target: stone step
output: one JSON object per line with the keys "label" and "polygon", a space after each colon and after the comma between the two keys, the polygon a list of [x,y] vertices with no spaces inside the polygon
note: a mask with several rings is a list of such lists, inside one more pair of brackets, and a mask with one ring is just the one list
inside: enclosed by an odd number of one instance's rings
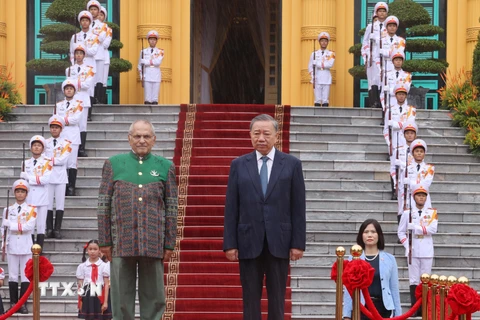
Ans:
{"label": "stone step", "polygon": [[[350,133],[338,133],[332,134],[328,133],[316,132],[290,131],[290,141],[291,145],[295,145],[297,142],[310,141],[325,141],[329,142],[333,141],[342,142],[362,142],[366,143],[375,142],[380,142],[385,143],[385,140],[381,130],[377,131],[379,132],[366,134]],[[424,140],[429,144],[464,145],[464,136],[447,136],[430,135],[426,132],[420,131],[422,129],[419,129],[419,138]]]}
{"label": "stone step", "polygon": [[[307,141],[298,141],[290,144],[291,151],[302,150],[315,150],[316,152],[333,151],[365,152],[372,153],[385,153],[389,151],[385,141],[381,142],[329,142]],[[428,144],[428,156],[439,153],[460,154],[468,154],[470,148],[466,145],[456,145],[434,144]]]}
{"label": "stone step", "polygon": [[[312,231],[307,228],[307,242],[318,243],[322,244],[326,242],[332,242],[337,243],[344,242],[349,245],[356,241],[357,234],[358,230],[347,231],[343,231],[340,233],[337,231]],[[480,233],[463,233],[456,229],[455,232],[450,231],[444,233],[438,232],[433,236],[434,244],[454,244],[458,245],[469,244],[478,244],[480,240]],[[388,231],[384,232],[385,240],[386,243],[397,243],[398,239],[397,230],[393,231]],[[463,256],[459,258],[469,258]],[[460,266],[466,266],[465,264]]]}
{"label": "stone step", "polygon": [[[158,113],[164,113],[168,114],[173,113],[179,113],[180,109],[180,105],[94,105],[92,112],[93,114],[100,113],[137,113],[141,114]],[[54,105],[18,105],[13,109],[13,113],[16,115],[24,113],[44,113],[51,114],[53,111]]]}
{"label": "stone step", "polygon": [[[299,149],[290,149],[290,154],[298,158],[303,161],[306,160],[347,160],[360,162],[367,161],[379,161],[386,160],[388,155],[388,150],[385,145],[384,151],[380,146],[379,151],[351,151],[347,149],[332,151],[323,151]],[[428,153],[424,162],[435,164],[444,162],[447,163],[454,163],[457,165],[460,163],[480,163],[480,159],[472,154],[446,153]]]}
{"label": "stone step", "polygon": [[[38,127],[38,131],[40,134],[43,126],[46,133],[48,131],[47,124],[49,116],[45,116],[44,118],[37,121],[14,121],[2,123],[0,126],[0,130],[8,131],[15,130],[24,130],[31,131]],[[91,130],[98,131],[104,129],[108,127],[109,130],[121,130],[127,133],[132,121],[106,121],[104,122],[100,121],[95,122],[89,122],[88,125],[87,130]],[[160,130],[176,132],[177,128],[177,122],[157,122],[153,121],[153,124],[156,130]]]}
{"label": "stone step", "polygon": [[[130,146],[129,145],[128,138],[126,133],[122,139],[92,139],[87,135],[87,140],[86,144],[87,154],[89,150],[110,148],[112,149],[117,148],[122,149]],[[26,147],[28,146],[28,142],[20,139],[11,139],[6,141],[2,141],[2,148],[16,149],[20,146],[22,149],[22,143],[27,142]],[[170,149],[174,150],[175,146],[175,139],[159,139],[157,138],[156,142],[159,147],[161,146],[162,149]]]}
{"label": "stone step", "polygon": [[[121,153],[127,153],[131,151],[131,148],[124,147],[126,148],[122,148],[108,149],[109,148],[88,149],[89,158],[78,158],[78,167],[84,167],[81,163],[87,163],[86,167],[90,167],[94,164],[98,166],[102,166],[107,158],[114,155]],[[2,157],[0,157],[0,166],[20,166],[21,160],[23,156],[22,153],[23,153],[21,149],[7,149],[6,153],[9,154]],[[172,159],[174,154],[174,149],[169,149],[153,148],[152,153],[162,156],[168,159]],[[29,158],[28,152],[26,152],[26,157]]]}
{"label": "stone step", "polygon": [[[92,121],[88,124],[98,122],[118,122],[129,121],[130,123],[138,119],[145,119],[145,113],[100,113],[96,112],[92,114]],[[52,113],[46,112],[48,113],[37,113],[33,114],[27,113],[23,113],[15,114],[16,117],[15,122],[24,122],[37,121],[46,119],[46,122],[51,117]],[[178,113],[148,113],[148,120],[155,122],[173,122],[176,124],[178,121]]]}
{"label": "stone step", "polygon": [[[335,134],[338,133],[346,133],[369,134],[369,133],[382,134],[384,128],[379,126],[359,125],[342,126],[331,124],[311,124],[291,123],[290,130],[294,131],[309,132],[319,132]],[[430,135],[447,136],[464,136],[465,132],[463,129],[455,127],[443,127],[431,126],[429,127],[424,127],[420,128],[421,133]]]}
{"label": "stone step", "polygon": [[[123,130],[111,130],[107,131],[103,130],[91,130],[88,127],[88,135],[87,133],[88,142],[95,140],[102,140],[104,139],[128,141],[128,132]],[[17,140],[21,142],[28,142],[33,135],[39,134],[39,130],[35,129],[36,130],[11,130],[13,131],[0,130],[0,140],[2,141],[2,145],[13,137]],[[164,130],[160,130],[156,129],[156,133],[157,141],[164,140],[174,141],[176,137],[176,132],[172,131]],[[46,127],[44,127],[46,131],[45,132],[45,137],[49,138],[49,133]],[[21,146],[21,143],[14,146]],[[41,134],[41,127],[40,132]]]}
{"label": "stone step", "polygon": [[[380,117],[366,116],[342,115],[323,115],[319,116],[301,115],[293,115],[291,123],[296,124],[323,124],[350,125],[361,125],[378,126],[380,122]],[[452,121],[449,117],[443,118],[434,119],[428,118],[423,118],[417,117],[416,120],[417,125],[421,128],[426,126],[437,125],[443,127],[448,127],[452,126]]]}
{"label": "stone step", "polygon": [[[292,106],[291,111],[292,117],[299,116],[322,116],[326,115],[347,116],[360,116],[369,117],[380,118],[382,113],[381,109],[373,108],[344,108],[340,107],[318,108],[299,106]],[[428,110],[416,109],[417,114],[416,117],[420,119],[430,118],[437,119],[441,119],[448,118],[449,110]]]}
{"label": "stone step", "polygon": [[[323,266],[308,265],[302,264],[302,260],[300,260],[294,264],[291,264],[291,271],[290,273],[292,278],[311,277],[329,277],[330,275],[333,264],[336,260],[336,256],[332,255],[331,262],[330,264]],[[452,267],[432,266],[432,274],[451,276],[452,275],[456,277],[465,276],[473,281],[478,281],[480,278],[480,271],[475,267],[458,267],[454,266]],[[408,266],[398,266],[399,278],[404,279],[408,278]],[[403,256],[396,257],[397,260],[407,258]]]}
{"label": "stone step", "polygon": [[[396,202],[391,200],[376,200],[350,199],[347,201],[344,199],[325,198],[325,199],[314,197],[316,198],[307,198],[306,203],[307,211],[320,209],[323,210],[354,210],[358,209],[365,210],[381,210],[390,211],[396,207]],[[439,213],[446,212],[480,212],[480,203],[476,202],[456,202],[440,200],[442,198],[435,198],[433,202]]]}
{"label": "stone step", "polygon": [[[385,161],[366,161],[344,160],[328,160],[306,159],[302,159],[302,167],[304,170],[309,169],[323,169],[338,170],[361,171],[367,170],[370,171],[382,171],[389,172],[389,162]],[[474,162],[453,163],[449,162],[435,162],[435,172],[442,172],[475,173],[480,172],[480,163]]]}
{"label": "stone step", "polygon": [[[388,222],[397,222],[397,215],[395,203],[393,201],[390,209],[382,210],[378,210],[374,209],[370,210],[366,210],[357,208],[350,210],[320,209],[313,209],[307,210],[307,220],[310,221],[316,220],[341,221],[343,222],[352,220],[360,223],[369,218],[378,220],[383,223]],[[468,223],[477,223],[480,219],[480,212],[464,212],[454,211],[448,212],[442,211],[440,217],[442,224],[445,222]]]}

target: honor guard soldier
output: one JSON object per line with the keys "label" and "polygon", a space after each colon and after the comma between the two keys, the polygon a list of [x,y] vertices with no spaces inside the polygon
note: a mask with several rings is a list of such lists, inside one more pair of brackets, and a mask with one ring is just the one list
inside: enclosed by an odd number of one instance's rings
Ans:
{"label": "honor guard soldier", "polygon": [[144,103],[156,105],[158,102],[161,80],[161,71],[160,66],[164,57],[164,50],[162,49],[156,48],[157,41],[159,36],[157,31],[152,30],[148,32],[146,37],[149,44],[149,48],[144,49],[140,52],[140,56],[137,68],[140,73],[140,78],[144,86]]}
{"label": "honor guard soldier", "polygon": [[[427,145],[424,140],[416,139],[411,144],[411,150],[413,157],[414,161],[407,167],[408,173],[408,178],[405,178],[404,183],[409,183],[411,189],[416,185],[421,184],[426,187],[430,188],[433,181],[434,176],[435,172],[435,165],[425,163],[424,159],[427,152]],[[426,200],[426,206],[431,208],[431,198],[429,193]]]}
{"label": "honor guard soldier", "polygon": [[81,100],[83,104],[82,118],[79,124],[81,143],[79,147],[78,154],[79,157],[89,157],[85,150],[85,147],[87,135],[87,121],[90,120],[91,114],[91,106],[90,95],[92,94],[94,86],[93,84],[95,72],[93,66],[84,64],[85,48],[82,46],[78,46],[75,50],[75,55],[76,63],[72,66],[66,69],[66,77],[77,83],[77,89],[75,95],[76,99]]}
{"label": "honor guard soldier", "polygon": [[85,50],[85,55],[83,63],[94,67],[94,69],[96,68],[95,57],[98,51],[99,41],[95,35],[90,31],[90,25],[93,20],[93,18],[90,12],[83,10],[78,15],[78,20],[80,24],[81,31],[72,36],[70,43],[70,60],[72,65],[76,64],[75,55],[75,51],[78,46],[82,46]]}
{"label": "honor guard soldier", "polygon": [[[32,258],[31,248],[33,244],[32,238],[37,216],[36,208],[27,204],[26,199],[30,189],[29,183],[24,180],[16,180],[12,186],[12,190],[15,196],[16,203],[9,207],[4,209],[3,213],[2,230],[2,239],[4,239],[5,228],[7,232],[5,244],[8,262],[10,303],[12,308],[19,300],[18,287],[18,278],[21,277],[21,283],[20,298],[24,295],[29,286],[29,281],[25,274],[25,267],[28,260]],[[25,304],[20,307],[18,312],[22,314],[29,314]]]}
{"label": "honor guard soldier", "polygon": [[105,33],[106,31],[106,37],[103,43],[104,51],[105,55],[104,72],[102,80],[103,86],[102,96],[104,100],[100,102],[107,104],[107,97],[106,93],[110,62],[110,56],[109,47],[112,40],[112,36],[113,32],[112,30],[105,21],[107,18],[107,12],[106,8],[102,6],[100,9],[99,20],[104,23]]}
{"label": "honor guard soldier", "polygon": [[380,47],[383,47],[382,40],[387,33],[385,20],[386,20],[388,12],[388,5],[384,2],[378,2],[375,6],[373,16],[377,19],[367,26],[365,32],[362,45],[362,53],[365,63],[368,82],[369,94],[369,101],[373,102],[370,106],[379,108],[381,107],[380,96],[380,89],[382,85],[381,76],[381,71],[383,68],[383,62],[380,56]]}
{"label": "honor guard soldier", "polygon": [[[53,115],[49,120],[49,125],[51,137],[45,141],[47,146],[45,153],[51,160],[53,168],[48,187],[49,191],[49,199],[46,224],[46,237],[60,239],[62,238],[60,232],[64,213],[64,209],[66,186],[68,182],[66,167],[71,151],[70,141],[60,137],[61,132],[65,125],[63,118],[57,115]],[[54,225],[53,205],[55,200],[55,228]]]}
{"label": "honor guard soldier", "polygon": [[[411,306],[416,303],[415,293],[416,287],[420,282],[420,278],[423,273],[431,274],[434,254],[433,235],[437,232],[438,222],[438,214],[436,209],[426,206],[426,201],[429,190],[428,186],[422,184],[414,186],[413,191],[414,202],[412,208],[403,212],[400,223],[398,227],[398,238],[405,248],[406,254],[409,259],[408,267],[410,287]],[[409,256],[411,249],[411,259]],[[409,241],[411,236],[411,245]]]}
{"label": "honor guard soldier", "polygon": [[[47,213],[47,208],[49,203],[48,190],[48,185],[50,181],[52,170],[53,169],[51,159],[45,156],[44,152],[46,145],[46,141],[42,135],[35,135],[30,140],[29,144],[32,155],[30,159],[25,160],[24,166],[24,170],[21,174],[20,177],[28,182],[30,186],[30,189],[28,193],[27,202],[31,205],[36,207],[37,216],[36,223],[37,234],[36,243],[43,247],[45,235],[45,228]],[[32,232],[32,238],[34,236]]]}
{"label": "honor guard soldier", "polygon": [[[411,73],[407,72],[402,69],[403,63],[405,59],[404,51],[398,51],[393,53],[392,57],[393,69],[387,72],[387,86],[383,86],[380,94],[382,106],[384,111],[388,106],[385,101],[385,90],[390,95],[386,97],[390,99],[390,105],[395,105],[397,101],[394,89],[396,85],[402,85],[409,91],[411,86],[412,78]],[[406,99],[404,103],[409,103]]]}
{"label": "honor guard soldier", "polygon": [[409,106],[404,103],[407,96],[407,89],[401,85],[397,85],[394,90],[397,98],[397,103],[386,110],[385,115],[384,135],[389,151],[391,167],[391,176],[392,200],[397,200],[396,187],[397,175],[396,177],[397,172],[394,161],[400,157],[397,153],[399,145],[404,138],[402,129],[407,122],[415,122],[416,112],[416,108],[412,106]]}
{"label": "honor guard soldier", "polygon": [[105,49],[103,43],[107,35],[105,25],[99,18],[100,9],[102,7],[99,1],[94,0],[90,0],[87,4],[87,10],[92,14],[93,20],[90,27],[90,31],[95,35],[98,42],[98,50],[95,56],[96,69],[95,74],[95,80],[94,78],[95,87],[94,91],[95,103],[102,103],[104,99],[103,98],[103,81],[105,61]]}
{"label": "honor guard soldier", "polygon": [[[418,127],[415,122],[407,122],[403,128],[403,138],[399,146],[399,159],[395,161],[395,166],[400,168],[399,172],[400,172],[398,181],[399,185],[398,190],[398,208],[397,221],[399,222],[404,210],[408,209],[410,207],[410,203],[411,191],[408,185],[406,189],[407,193],[405,196],[405,186],[404,182],[406,173],[408,179],[408,171],[405,171],[406,168],[414,162],[413,156],[410,150],[411,144],[417,137]],[[396,169],[391,167],[391,172]],[[407,200],[405,204],[405,199]]]}
{"label": "honor guard soldier", "polygon": [[327,49],[328,44],[330,40],[330,35],[326,32],[321,32],[318,36],[318,40],[320,45],[320,49],[312,53],[309,62],[308,68],[311,78],[311,82],[314,86],[315,106],[328,107],[329,105],[329,95],[332,78],[330,70],[333,66],[335,61],[335,53]]}
{"label": "honor guard soldier", "polygon": [[405,39],[396,35],[397,29],[398,31],[399,22],[398,18],[394,16],[390,16],[386,18],[385,23],[387,26],[387,32],[382,39],[382,45],[381,54],[385,60],[385,67],[388,72],[394,68],[392,62],[393,54],[398,52],[402,52],[404,53],[406,45]]}
{"label": "honor guard soldier", "polygon": [[77,158],[79,145],[81,142],[79,125],[81,121],[83,109],[83,101],[74,98],[78,83],[68,79],[62,83],[62,89],[66,98],[56,104],[56,114],[64,119],[65,125],[64,129],[62,130],[61,137],[71,141],[71,154],[67,161],[68,181],[68,185],[66,193],[67,196],[75,196],[75,189],[77,173]]}

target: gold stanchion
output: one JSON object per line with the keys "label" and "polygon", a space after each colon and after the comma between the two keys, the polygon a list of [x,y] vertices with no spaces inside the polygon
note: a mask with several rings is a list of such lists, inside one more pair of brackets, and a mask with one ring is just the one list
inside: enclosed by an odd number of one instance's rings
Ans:
{"label": "gold stanchion", "polygon": [[342,311],[343,303],[343,280],[342,282],[343,268],[344,256],[346,251],[345,248],[344,248],[340,246],[336,248],[337,262],[337,268],[336,291],[336,307],[335,316],[336,320],[341,320],[343,316],[343,309]]}
{"label": "gold stanchion", "polygon": [[[360,320],[360,314],[361,316],[360,307],[360,289],[356,288],[354,291],[352,299],[353,306],[352,311],[352,320]],[[353,245],[350,251],[353,260],[357,260],[360,259],[361,253],[362,255],[363,249],[358,245]]]}
{"label": "gold stanchion", "polygon": [[430,278],[429,274],[425,273],[421,275],[422,289],[422,318],[423,320],[427,320],[428,316],[428,311],[427,307],[428,307],[427,301],[428,297],[428,292],[429,288],[428,285]]}
{"label": "gold stanchion", "polygon": [[[457,283],[457,278],[453,276],[449,276],[447,279],[447,283],[448,287],[447,292],[447,296],[449,290],[453,285]],[[450,306],[448,306],[448,315],[449,317],[452,312]]]}
{"label": "gold stanchion", "polygon": [[[463,276],[458,278],[458,283],[467,285],[468,286],[469,284],[469,279]],[[459,320],[465,320],[467,319],[466,314],[463,314],[459,316]]]}
{"label": "gold stanchion", "polygon": [[437,290],[437,286],[439,278],[439,276],[435,274],[432,274],[430,278],[431,289],[430,289],[432,294],[431,295],[432,299],[431,297],[432,304],[431,302],[431,320],[437,320],[436,303]]}
{"label": "gold stanchion", "polygon": [[39,257],[42,250],[41,246],[37,244],[34,244],[31,249],[31,250],[33,254],[33,284],[34,282],[33,289],[33,320],[40,320],[40,300],[39,277]]}
{"label": "gold stanchion", "polygon": [[438,282],[440,287],[439,291],[440,297],[440,319],[438,320],[445,320],[445,301],[446,293],[447,277],[443,275],[442,274],[439,278]]}

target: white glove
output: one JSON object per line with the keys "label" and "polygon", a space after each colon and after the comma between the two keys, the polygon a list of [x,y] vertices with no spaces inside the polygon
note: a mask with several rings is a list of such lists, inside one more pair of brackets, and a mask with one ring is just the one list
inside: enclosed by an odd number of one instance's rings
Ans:
{"label": "white glove", "polygon": [[408,223],[408,230],[413,230],[411,231],[415,230],[415,224],[413,223]]}
{"label": "white glove", "polygon": [[28,174],[25,172],[21,172],[20,177],[23,179],[28,181]]}
{"label": "white glove", "polygon": [[409,247],[408,240],[407,238],[407,242],[406,240],[403,244],[404,247],[407,251],[408,252]]}
{"label": "white glove", "polygon": [[312,64],[315,68],[317,64],[316,61],[316,59],[315,61],[314,59]]}
{"label": "white glove", "polygon": [[384,91],[389,91],[390,89],[388,85],[385,85],[383,88]]}
{"label": "white glove", "polygon": [[403,183],[408,185],[409,183],[409,179],[410,181],[409,177],[404,177],[403,182]]}
{"label": "white glove", "polygon": [[395,166],[401,167],[403,162],[404,161],[402,161],[399,159],[395,159]]}
{"label": "white glove", "polygon": [[393,127],[394,125],[394,120],[388,120],[388,125],[389,127]]}
{"label": "white glove", "polygon": [[375,33],[371,33],[370,36],[371,39],[376,42],[379,42],[379,36],[377,32],[373,32]]}
{"label": "white glove", "polygon": [[3,227],[9,228],[10,226],[10,221],[6,219],[4,219],[3,223]]}

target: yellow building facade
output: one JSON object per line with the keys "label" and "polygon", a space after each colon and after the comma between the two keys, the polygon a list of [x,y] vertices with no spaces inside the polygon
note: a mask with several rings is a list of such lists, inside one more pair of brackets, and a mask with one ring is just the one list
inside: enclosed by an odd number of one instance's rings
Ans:
{"label": "yellow building facade", "polygon": [[[332,37],[328,48],[336,52],[335,66],[332,71],[333,77],[330,106],[353,107],[354,82],[347,70],[353,66],[353,56],[348,53],[348,48],[354,44],[354,0],[279,0],[281,5],[281,71],[277,76],[281,78],[279,103],[297,106],[313,105],[313,94],[307,69],[308,60],[313,48],[313,43],[321,31],[328,31]],[[176,104],[194,102],[192,96],[192,78],[195,70],[192,47],[192,0],[119,0],[119,7],[121,26],[121,41],[125,46],[120,52],[122,58],[131,61],[134,66],[132,71],[120,74],[120,104],[137,104],[143,101],[142,89],[136,69],[142,39],[149,30],[157,30],[161,36],[157,45],[165,50],[165,57],[161,66],[162,80],[159,104]],[[25,98],[27,90],[27,72],[25,66],[27,54],[26,28],[27,22],[27,0],[0,0],[0,67],[11,71],[15,82],[21,85],[20,92]],[[480,0],[447,0],[448,17],[446,31],[447,42],[446,57],[450,65],[449,69],[452,73],[463,69],[470,71],[472,67],[472,56],[480,26]],[[268,6],[268,0],[257,0],[265,1]]]}

